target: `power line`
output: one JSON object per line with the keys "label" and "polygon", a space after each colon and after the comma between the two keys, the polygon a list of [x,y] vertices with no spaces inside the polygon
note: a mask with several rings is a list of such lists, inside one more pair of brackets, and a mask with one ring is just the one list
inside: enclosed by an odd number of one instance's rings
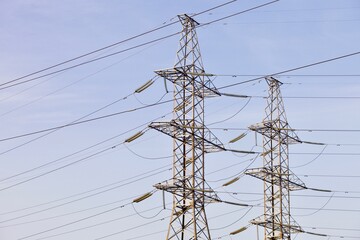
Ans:
{"label": "power line", "polygon": [[[33,236],[39,235],[43,233],[55,230],[61,228],[65,226],[68,226],[90,218],[95,217],[101,214],[111,211],[115,210],[119,207],[116,207],[99,213],[83,218],[79,219],[75,221],[58,226],[47,230],[30,235],[20,239],[25,239],[30,237]],[[113,219],[93,225],[87,226],[69,231],[60,233],[54,235],[48,236],[39,239],[45,239],[57,236],[63,235],[74,232],[82,230],[101,225],[105,224],[121,219],[131,216],[136,215],[134,214],[123,217],[114,219]],[[234,211],[231,211],[231,212],[223,214],[213,217],[210,219],[214,218],[234,213]],[[105,235],[107,236],[101,237],[103,238],[119,234],[123,232],[122,230],[121,232],[117,232],[110,235]],[[334,210],[338,211],[340,209],[323,209],[332,211]],[[253,206],[249,206],[250,208],[245,214],[249,212]],[[304,209],[313,210],[312,208],[302,208]],[[153,207],[152,209],[146,210],[143,212],[155,209]],[[230,202],[224,201],[224,203],[228,203]],[[124,206],[129,204],[124,204],[126,205],[121,205]],[[125,230],[123,231],[127,231],[129,230]],[[143,226],[143,225],[144,224],[140,225]],[[151,222],[152,223],[155,221]],[[129,228],[132,229],[134,228]]]}
{"label": "power line", "polygon": [[[136,182],[159,174],[159,172],[157,172],[155,173],[140,177],[140,178],[118,185],[112,187],[107,189],[84,196],[70,201],[53,206],[43,209],[29,213],[19,216],[4,220],[0,221],[0,224],[3,223],[7,222],[12,221],[26,217],[36,214],[51,210],[57,208],[82,200],[108,192],[119,188]],[[169,171],[169,169],[164,169],[166,170],[162,170],[160,173],[162,172]]]}
{"label": "power line", "polygon": [[223,25],[236,24],[244,24],[248,25],[253,24],[284,24],[309,23],[314,23],[333,22],[347,22],[360,21],[360,19],[329,19],[327,20],[320,20],[296,21],[267,21],[249,22],[233,22],[223,23]]}
{"label": "power line", "polygon": [[125,144],[126,145],[124,145],[127,150],[136,156],[144,159],[153,160],[165,159],[169,159],[170,158],[174,156],[172,155],[161,157],[149,157],[143,156],[137,153],[131,149]]}
{"label": "power line", "polygon": [[99,208],[115,204],[121,202],[133,199],[142,195],[137,195],[125,199],[114,201],[109,203],[103,204],[88,208],[80,210],[53,216],[39,219],[34,220],[25,222],[23,222],[12,224],[0,226],[0,228],[7,228],[12,227],[29,224],[39,222],[45,221],[71,215]]}
{"label": "power line", "polygon": [[164,220],[170,217],[165,217],[157,220],[156,220],[143,224],[130,228],[116,232],[109,234],[95,239],[93,240],[98,240],[110,237],[116,235],[132,230],[146,226],[152,224],[156,222],[159,222]]}
{"label": "power line", "polygon": [[[161,219],[150,222],[145,224],[141,224],[141,225],[131,228],[127,229],[117,232],[103,236],[99,238],[94,239],[97,240],[98,240],[106,238],[123,233],[124,232],[135,229],[135,228],[139,228],[147,225],[150,224],[160,221],[164,220],[165,219],[169,217],[164,217],[166,218],[161,218]],[[234,213],[234,211],[229,212],[224,214],[222,214],[212,217],[211,217],[208,219],[212,219],[217,217],[226,215]]]}
{"label": "power line", "polygon": [[[0,117],[7,115],[15,111],[23,108],[41,100],[55,93],[57,93],[80,82],[97,74],[116,65],[133,56],[145,50],[146,49],[144,49],[122,59],[113,63],[112,64],[94,72],[79,79],[73,82],[55,90],[49,93],[24,104],[14,108],[1,114],[0,113]],[[34,85],[23,90],[18,93],[6,98],[0,99],[0,102],[8,99],[18,95],[32,88],[50,80],[59,75],[54,76]],[[136,99],[136,95],[134,95],[135,97]],[[148,46],[150,47],[154,46],[152,45],[153,46]]]}
{"label": "power line", "polygon": [[197,28],[205,26],[221,21],[238,15],[258,9],[277,2],[281,0],[274,0],[260,5],[254,6],[256,7],[249,8],[245,10],[237,12],[221,18],[216,19],[212,21],[199,25]]}
{"label": "power line", "polygon": [[[122,53],[148,45],[174,36],[179,34],[181,32],[178,32],[171,34],[143,43],[134,46],[109,54],[96,58],[76,64],[62,69],[58,70],[45,74],[25,80],[15,83],[6,86],[0,87],[0,90],[2,90],[22,84],[42,78],[55,74],[69,70],[94,62]],[[0,84],[0,86],[5,84],[7,83],[2,83],[4,84]]]}
{"label": "power line", "polygon": [[[19,176],[41,168],[52,164],[60,161],[64,159],[101,144],[131,131],[138,128],[138,127],[127,131],[114,137],[108,139],[96,144],[66,156],[44,164],[39,166],[19,173],[11,176],[4,179],[0,180],[0,182]],[[118,147],[117,146],[112,146],[104,150],[97,152],[96,153],[76,161],[52,170],[19,182],[4,188],[0,189],[0,191],[11,188],[38,178],[42,176],[46,175],[50,173],[64,168],[70,166],[74,164],[93,157],[98,155],[106,151]],[[70,124],[78,123],[78,120],[82,119],[93,114],[110,106],[120,101],[128,98],[131,94],[127,96],[122,98],[121,98],[94,111],[74,121]],[[0,155],[30,143],[36,140],[52,133],[63,127],[52,129],[52,131],[34,139],[12,148],[0,154]],[[145,123],[140,126],[146,125],[150,122]],[[158,102],[154,104],[161,104]],[[148,107],[148,105],[143,107]],[[159,117],[163,118],[164,116]],[[156,118],[155,120],[160,119]]]}
{"label": "power line", "polygon": [[[328,153],[321,153],[321,155],[338,156],[359,156],[360,154],[360,153],[354,152],[355,153],[347,152],[332,152]],[[242,151],[234,149],[225,149],[226,151],[235,152],[241,152],[251,154],[261,154],[264,152],[250,151]],[[317,155],[320,153],[310,152],[291,152],[290,155]]]}
{"label": "power line", "polygon": [[[320,129],[302,128],[292,128],[287,130],[295,131],[312,132],[360,132],[360,129]],[[246,130],[250,130],[247,128],[232,128],[234,127],[228,128],[222,128],[210,127],[209,129],[221,130],[228,131],[237,130],[241,130],[245,131]]]}
{"label": "power line", "polygon": [[[124,239],[127,240],[131,240],[146,237],[157,234],[167,232],[165,231],[156,231],[158,232],[154,232],[150,233],[135,237]],[[314,227],[303,227],[306,228],[318,229],[335,230],[345,230],[345,231],[349,230],[354,231],[358,231],[358,229],[354,229],[340,228],[332,228]],[[357,238],[359,237],[344,236],[340,236],[328,235],[326,236],[332,237],[349,238]],[[222,239],[227,236],[229,234],[217,237],[213,238],[216,239]],[[229,214],[234,213],[232,212],[228,213],[226,214]],[[211,219],[213,218],[208,218]]]}
{"label": "power line", "polygon": [[[6,190],[22,184],[36,179],[54,172],[60,170],[78,163],[98,155],[105,152],[113,149],[125,143],[126,142],[124,142],[111,146],[99,151],[82,158],[64,165],[48,171],[35,176],[31,177],[30,178],[16,183],[6,187],[0,189],[0,191]],[[146,123],[122,133],[121,135],[125,134],[134,130],[142,126],[149,124],[149,122]],[[59,160],[58,158],[57,160],[44,164],[39,167],[36,167],[35,169],[38,169],[46,165],[48,165],[55,162]],[[27,173],[33,170],[34,168],[26,171],[15,175],[16,176],[23,175],[21,174]],[[7,179],[12,178],[14,175],[13,176],[6,178]]]}
{"label": "power line", "polygon": [[210,124],[207,125],[209,126],[214,125],[220,123],[225,122],[231,119],[237,115],[243,110],[245,109],[250,102],[251,100],[251,96],[246,103],[234,114],[233,114],[229,117],[225,118],[225,119],[210,123]]}
{"label": "power line", "polygon": [[[282,98],[295,99],[360,99],[360,96],[282,96]],[[231,97],[244,98],[258,98],[267,99],[267,97],[265,96],[247,95],[241,95],[229,93],[219,93],[222,95]]]}
{"label": "power line", "polygon": [[[337,212],[351,212],[356,213],[360,212],[360,209],[347,209],[331,208],[322,208],[324,209],[320,209],[320,211],[324,211]],[[303,210],[319,210],[318,208],[302,207],[291,207],[292,209]],[[262,206],[257,206],[253,205],[256,207],[264,207]]]}
{"label": "power line", "polygon": [[306,68],[322,64],[334,61],[341,59],[351,57],[360,54],[360,51],[356,52],[354,52],[352,53],[339,56],[316,62],[298,67],[274,73],[251,79],[240,82],[222,86],[222,87],[217,88],[218,90],[227,88],[239,85],[246,83],[253,82],[253,81],[262,80],[264,77],[269,76],[279,75],[281,74],[290,72]]}
{"label": "power line", "polygon": [[[126,142],[121,142],[123,143],[116,144],[99,151],[77,160],[64,165],[48,171],[34,176],[22,181],[16,183],[6,187],[0,189],[0,191],[6,190],[14,187],[28,182],[36,179],[49,174],[65,168],[81,162],[85,160],[89,159],[100,154],[113,149],[119,146],[124,144]],[[54,163],[59,161],[69,156],[71,156],[75,154],[70,154],[65,157],[55,160],[37,167],[17,174],[13,175],[2,180],[0,181],[4,181],[14,177],[19,176],[32,171]],[[121,134],[115,137],[120,136],[132,131],[142,126],[149,124],[149,122],[146,123],[139,126],[124,132]],[[99,145],[100,144],[96,144],[92,146],[91,147]],[[108,141],[107,140],[100,142],[102,143],[106,141]],[[158,117],[154,120],[159,119]],[[85,148],[88,149],[90,148]]]}
{"label": "power line", "polygon": [[319,8],[303,9],[288,9],[272,10],[265,10],[261,12],[286,12],[303,11],[315,11],[332,10],[352,10],[360,8],[358,7],[342,7],[340,8]]}
{"label": "power line", "polygon": [[[323,153],[320,155],[336,156],[359,156],[360,154],[360,153],[354,153],[345,152],[341,153]],[[296,152],[294,153],[295,152],[289,154],[298,155],[317,155],[320,153],[304,152]]]}
{"label": "power line", "polygon": [[105,152],[113,149],[123,144],[124,143],[121,143],[108,148],[107,148],[97,152],[85,157],[79,159],[75,161],[71,162],[59,167],[53,169],[35,176],[29,178],[13,184],[6,187],[1,188],[0,191],[4,191],[23,184],[39,178],[45,176],[49,174],[60,170],[81,162],[91,158]]}
{"label": "power line", "polygon": [[[177,20],[177,21],[161,26],[145,32],[126,39],[109,45],[95,50],[85,54],[79,56],[59,63],[45,68],[31,73],[12,80],[8,81],[4,83],[0,84],[0,86],[3,86],[11,83],[16,82],[25,78],[38,74],[57,67],[74,61],[85,57],[93,54],[113,47],[118,45],[140,37],[159,30],[175,24],[180,21]],[[23,83],[41,78],[50,75],[46,74],[39,77],[33,78],[29,80],[25,81],[20,82]],[[13,84],[8,87],[14,86],[19,84]],[[87,62],[89,63],[93,60],[90,60],[85,62],[86,63]],[[56,71],[53,73],[51,73],[51,75],[55,73],[60,71]],[[97,61],[98,58],[92,59],[96,61]],[[118,53],[125,51],[127,51],[128,50],[123,50]],[[69,69],[64,69],[66,70],[61,70],[61,72],[67,70]],[[129,50],[132,49],[131,47]],[[80,66],[84,64],[79,65]],[[70,69],[74,67],[69,68]],[[0,90],[2,89],[1,87]]]}
{"label": "power line", "polygon": [[[70,126],[83,123],[88,121],[92,121],[93,119],[91,119],[81,122],[80,122],[73,124],[69,124],[57,127],[39,131],[38,132],[34,132],[29,134],[25,134],[13,137],[2,139],[0,139],[0,141],[10,140],[12,139],[26,136],[43,132],[54,130],[58,128],[62,128],[68,126]],[[360,98],[360,97],[287,97],[290,98],[346,98],[351,99],[356,98]],[[330,61],[330,60],[326,60],[321,62],[320,62],[309,65],[305,65],[307,66],[309,66],[313,65]],[[340,59],[338,58],[343,58],[344,56],[340,57],[339,57],[332,59],[331,60]],[[258,97],[263,98],[262,96],[251,96],[254,97]],[[242,95],[245,97],[252,97],[250,96]],[[298,67],[300,68],[296,68],[294,69],[299,69],[303,67]],[[347,56],[351,56],[351,54],[349,55],[344,55]],[[286,72],[291,71],[289,70],[287,71],[283,71]],[[113,114],[116,115],[120,113],[118,113]],[[95,120],[97,120],[100,118],[96,118]],[[244,12],[240,12],[237,14],[242,13]],[[90,113],[89,115],[93,114],[94,113]],[[230,15],[228,16],[232,16],[234,15]],[[95,111],[96,112],[100,110]],[[0,153],[0,154],[4,154],[2,153]],[[107,117],[106,115],[105,117]],[[6,153],[5,151],[4,153]]]}
{"label": "power line", "polygon": [[330,177],[337,178],[360,178],[360,175],[318,175],[314,174],[316,175],[312,174],[298,174],[299,176],[310,177],[325,177],[330,178],[328,177],[332,178]]}
{"label": "power line", "polygon": [[147,237],[161,233],[165,233],[167,231],[165,230],[163,231],[159,231],[146,234],[135,237],[127,238],[122,240],[132,240],[142,238]]}
{"label": "power line", "polygon": [[[317,236],[324,237],[328,237],[328,239],[333,238],[340,238],[345,239],[343,238],[348,239],[346,238],[353,239],[360,239],[360,237],[354,236],[337,235],[333,235],[317,233],[302,231],[302,233],[304,233]],[[225,234],[227,235],[224,235],[213,238],[214,240],[217,239],[223,239],[224,237],[231,236],[230,234]]]}
{"label": "power line", "polygon": [[58,171],[76,164],[91,158],[105,152],[113,149],[119,146],[124,144],[125,143],[121,143],[117,144],[99,151],[77,160],[66,164],[48,171],[21,181],[13,184],[6,187],[1,188],[0,191],[3,191],[23,184],[39,178],[45,176],[54,172]]}
{"label": "power line", "polygon": [[[116,221],[133,216],[137,215],[137,213],[133,214],[132,214],[117,218],[109,220],[95,224],[83,227],[68,231],[52,235],[43,237],[38,239],[39,240],[41,240],[64,235],[75,232],[87,229],[98,226],[110,223]],[[210,217],[209,219],[212,219],[220,217],[231,214],[235,212],[242,211],[243,209],[240,210],[232,211],[224,214],[218,215],[214,217]],[[160,207],[155,207],[153,208],[139,212],[142,213],[146,212],[157,209]],[[248,209],[251,210],[251,209],[252,208]],[[161,232],[163,232],[162,230]],[[145,236],[147,236],[146,234]],[[131,239],[133,239],[132,237]]]}
{"label": "power line", "polygon": [[25,239],[39,235],[52,231],[77,223],[93,218],[110,212],[117,210],[131,204],[132,203],[128,203],[123,205],[117,206],[112,208],[95,214],[79,219],[62,225],[55,227],[39,232],[19,238],[19,240]]}
{"label": "power line", "polygon": [[[270,76],[279,77],[360,77],[360,74],[283,74],[279,75],[272,75]],[[230,77],[261,77],[268,76],[265,74],[213,74],[213,76]]]}
{"label": "power line", "polygon": [[[162,101],[157,103],[151,104],[144,106],[139,107],[121,111],[93,118],[81,121],[74,121],[70,123],[50,128],[40,130],[23,134],[10,137],[6,138],[0,139],[0,142],[11,140],[28,136],[50,131],[55,130],[61,129],[67,127],[81,124],[99,120],[124,114],[152,107],[160,105],[171,102],[173,100],[165,100],[167,101]],[[0,155],[1,155],[9,151],[8,149],[7,151],[0,153]],[[97,113],[100,110],[96,110]],[[86,117],[82,117],[81,119],[85,118]]]}
{"label": "power line", "polygon": [[[67,60],[48,67],[42,69],[23,76],[17,78],[6,82],[1,84],[0,83],[0,87],[23,79],[37,74],[57,67],[74,61],[85,57],[102,51],[116,46],[129,41],[133,40],[151,33],[165,28],[175,24],[179,22],[179,20],[175,21],[152,29],[136,35],[120,41],[111,44],[89,52],[73,58]],[[200,12],[193,15],[191,16],[197,16],[216,9],[227,5],[235,2],[238,0],[232,0],[216,6],[205,10]]]}
{"label": "power line", "polygon": [[[60,236],[87,229],[99,226],[113,222],[123,219],[138,215],[138,213],[133,213],[135,214],[131,214],[113,219],[101,222],[96,224],[90,225],[83,227],[79,228],[64,232],[39,238],[37,240],[47,239],[50,238]],[[150,209],[142,211],[139,213],[144,213],[153,210],[157,209],[160,207],[155,207]],[[163,210],[162,208],[160,212]],[[160,209],[162,207],[161,205]]]}
{"label": "power line", "polygon": [[[0,90],[6,89],[14,86],[32,81],[48,76],[68,70],[103,59],[122,53],[141,47],[146,45],[166,39],[176,35],[181,32],[178,32],[162,37],[140,44],[106,55],[99,57],[86,61],[58,70],[45,74],[25,80],[24,79],[57,67],[74,61],[93,54],[104,50],[135,39],[148,34],[159,30],[175,24],[179,22],[179,20],[173,22],[153,29],[145,32],[126,39],[109,45],[79,56],[62,62],[43,69],[37,71],[15,79],[8,81],[4,83],[0,84]],[[193,16],[200,15],[207,12],[224,6],[234,2],[238,0],[232,0],[195,14]],[[21,80],[24,81],[17,82]]]}
{"label": "power line", "polygon": [[142,177],[149,174],[158,174],[169,170],[170,164],[145,172],[141,173],[137,175],[124,179],[108,184],[89,190],[74,194],[64,197],[50,201],[27,207],[10,211],[0,213],[0,215],[4,215],[23,211],[43,206],[58,202],[72,198],[83,195],[89,193],[99,190],[116,185],[117,184],[121,183],[138,178],[138,177]]}
{"label": "power line", "polygon": [[[122,53],[144,46],[172,37],[182,32],[177,32],[172,34],[171,34],[143,43],[109,54],[96,58],[76,64],[68,67],[35,77],[15,83],[14,82],[24,79],[26,77],[34,75],[56,67],[72,61],[74,61],[71,59],[62,63],[57,64],[47,68],[45,70],[43,69],[31,74],[0,84],[0,90],[6,89],[15,86],[42,78],[48,76],[65,71],[75,68],[97,61]],[[270,2],[254,7],[220,18],[214,20],[203,24],[197,27],[206,26],[225,19],[229,18],[254,10],[279,1],[279,0],[274,1]],[[221,7],[230,3],[234,2],[234,0],[227,3],[225,3],[211,9],[212,10],[216,8]],[[209,9],[198,14],[192,15],[195,16],[210,11]],[[89,53],[73,59],[75,60],[84,56],[91,55]],[[141,36],[146,34],[147,33],[138,35],[137,36]],[[174,22],[169,25],[175,24]],[[11,85],[3,86],[7,84]],[[153,32],[152,30],[148,32]],[[112,44],[108,46],[113,46]],[[137,38],[136,35],[134,38]],[[97,50],[94,51],[97,52]]]}
{"label": "power line", "polygon": [[343,228],[327,227],[317,227],[303,226],[304,228],[319,229],[332,230],[347,231],[360,231],[360,229],[348,228]]}
{"label": "power line", "polygon": [[80,153],[100,145],[104,143],[112,140],[122,136],[127,133],[131,131],[135,130],[141,127],[147,126],[151,121],[154,121],[162,118],[166,116],[167,115],[164,115],[160,117],[152,120],[148,122],[131,129],[125,132],[118,134],[114,136],[101,141],[94,144],[90,146],[77,151],[62,157],[56,159],[46,163],[30,169],[21,172],[2,179],[0,179],[0,182],[3,182],[10,179],[17,177],[36,170],[40,169],[53,164],[61,161],[65,159],[73,156]]}
{"label": "power line", "polygon": [[[229,227],[233,225],[243,219],[253,208],[251,206],[242,216],[235,221],[230,224],[226,225],[227,226],[223,226],[216,228],[209,229],[212,231],[215,231],[224,229]],[[220,215],[216,216],[218,217],[222,217],[220,216],[228,215],[228,213]],[[234,211],[230,212],[232,213],[236,212]],[[242,208],[241,210],[243,210]]]}
{"label": "power line", "polygon": [[[348,209],[330,208],[322,208],[319,210],[319,208],[301,207],[291,207],[292,209],[305,210],[312,210],[327,211],[345,212],[360,212],[360,209]],[[231,202],[223,200],[217,200],[220,202],[231,205],[234,205],[246,207],[265,207],[262,205],[258,204],[254,205],[244,204],[233,202]],[[207,196],[210,198],[212,197]]]}
{"label": "power line", "polygon": [[[240,192],[222,191],[215,191],[218,193],[225,193],[235,195],[263,195],[263,193],[247,192]],[[303,197],[307,197],[312,198],[310,197],[321,198],[327,198],[330,196],[318,195],[300,194],[293,194],[290,196]],[[346,199],[360,199],[360,196],[335,196],[334,194],[333,198]],[[343,193],[353,193],[348,191],[347,191],[343,191]],[[353,192],[356,193],[360,193],[358,192]],[[339,192],[338,190],[337,192]]]}
{"label": "power line", "polygon": [[[132,179],[136,177],[141,176],[159,169],[155,169],[148,172],[140,174],[130,178],[126,179],[110,184],[80,193],[66,197],[55,200],[48,202],[25,208],[11,211],[9,212],[0,213],[0,215],[8,214],[30,209],[33,208],[41,206],[60,201],[84,194],[110,186],[128,180]],[[300,176],[309,177],[315,176],[316,177],[345,177],[345,178],[349,177],[349,178],[353,177],[357,178],[360,177],[360,176],[355,176],[349,175],[351,176],[345,175],[311,175],[299,174]],[[240,163],[233,164],[228,167],[223,168],[213,172],[211,173],[215,173],[218,172],[222,170],[225,170],[236,165],[252,160],[252,159],[248,160],[247,160]],[[230,194],[244,194],[255,195],[258,193],[247,193],[233,192]],[[292,195],[295,196],[301,196],[318,197],[322,197],[324,196],[308,195]],[[350,197],[338,196],[334,196],[334,198],[360,198],[360,197]],[[169,166],[171,165],[167,165],[160,168],[161,169]]]}
{"label": "power line", "polygon": [[303,217],[312,216],[321,211],[324,209],[325,209],[325,208],[330,202],[332,200],[335,193],[332,193],[332,194],[323,205],[313,212],[306,214],[301,214],[293,215],[299,217]]}

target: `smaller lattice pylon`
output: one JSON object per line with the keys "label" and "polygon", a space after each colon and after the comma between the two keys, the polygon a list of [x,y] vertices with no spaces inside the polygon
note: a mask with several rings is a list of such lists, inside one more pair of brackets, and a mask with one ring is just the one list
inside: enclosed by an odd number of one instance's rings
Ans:
{"label": "smaller lattice pylon", "polygon": [[290,127],[287,121],[283,100],[281,94],[280,87],[283,83],[272,77],[265,77],[269,88],[269,94],[267,98],[267,105],[265,109],[265,117],[262,122],[250,126],[249,129],[263,136],[263,152],[261,155],[263,158],[263,166],[259,168],[247,169],[244,173],[264,181],[264,214],[250,222],[253,224],[261,226],[265,229],[264,240],[291,240],[291,233],[297,233],[303,231],[290,214],[290,191],[307,189],[304,183],[294,174],[289,170],[289,155],[288,148],[290,144],[294,144],[302,142],[296,134]]}

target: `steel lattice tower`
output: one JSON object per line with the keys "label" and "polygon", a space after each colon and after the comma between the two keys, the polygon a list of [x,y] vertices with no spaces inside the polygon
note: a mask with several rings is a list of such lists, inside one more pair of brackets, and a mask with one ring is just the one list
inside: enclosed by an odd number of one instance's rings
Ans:
{"label": "steel lattice tower", "polygon": [[299,143],[301,142],[295,133],[291,129],[287,121],[283,101],[280,90],[282,83],[272,77],[267,77],[266,80],[269,87],[267,101],[267,105],[265,109],[265,117],[262,122],[248,127],[252,130],[263,135],[263,167],[254,169],[248,169],[245,173],[264,181],[264,215],[252,221],[253,224],[259,225],[265,228],[264,240],[280,239],[287,240],[291,239],[291,233],[303,231],[293,219],[290,213],[290,191],[304,189],[306,188],[305,184],[292,173],[289,168],[289,154],[288,152],[289,144]]}
{"label": "steel lattice tower", "polygon": [[173,176],[171,180],[154,185],[157,188],[172,193],[173,197],[173,205],[170,223],[166,239],[189,240],[211,240],[207,219],[205,212],[205,203],[218,199],[215,193],[207,186],[204,176],[204,157],[205,153],[224,150],[222,143],[204,126],[204,98],[207,97],[220,95],[213,85],[209,77],[212,74],[206,74],[204,70],[195,29],[198,24],[195,20],[186,15],[180,15],[179,18],[183,28],[180,40],[180,48],[177,52],[177,60],[173,68],[162,70],[154,71],[160,76],[173,83],[174,89],[174,96],[173,119],[169,122],[153,122],[148,126],[173,137]]}

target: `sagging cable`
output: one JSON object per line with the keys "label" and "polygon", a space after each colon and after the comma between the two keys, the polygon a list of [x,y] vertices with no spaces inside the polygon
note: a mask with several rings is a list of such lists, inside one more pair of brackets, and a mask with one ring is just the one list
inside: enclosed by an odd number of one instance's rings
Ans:
{"label": "sagging cable", "polygon": [[152,79],[148,81],[144,84],[135,90],[134,93],[140,93],[152,85],[155,81]]}

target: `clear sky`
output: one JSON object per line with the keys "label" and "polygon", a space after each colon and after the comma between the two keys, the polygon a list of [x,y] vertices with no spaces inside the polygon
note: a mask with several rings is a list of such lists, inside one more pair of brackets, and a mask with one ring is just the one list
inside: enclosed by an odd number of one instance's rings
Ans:
{"label": "clear sky", "polygon": [[[44,133],[0,142],[0,239],[9,240],[24,239],[91,240],[117,233],[104,239],[133,239],[150,234],[142,239],[165,239],[171,208],[171,195],[166,193],[166,210],[162,209],[162,192],[157,192],[150,198],[134,206],[130,204],[135,197],[153,190],[154,184],[171,178],[172,139],[151,129],[131,144],[121,144],[126,138],[145,128],[154,119],[171,120],[172,102],[159,105],[61,129],[43,137]],[[292,193],[292,215],[305,230],[335,236],[360,237],[360,173],[359,107],[360,103],[360,54],[350,57],[277,76],[284,84],[282,89],[289,125],[296,129],[317,130],[351,130],[347,131],[297,131],[301,140],[329,144],[324,146],[301,144],[290,146],[290,163],[293,172],[310,187],[335,191],[330,193],[305,190]],[[235,83],[360,51],[360,0],[281,0],[268,6],[232,17],[197,29],[205,70],[215,75],[214,84],[218,88]],[[114,1],[78,0],[49,1],[39,0],[1,0],[0,5],[0,84],[20,77],[175,21],[178,14],[194,14],[226,2],[198,0],[193,1],[137,0]],[[137,108],[161,101],[171,100],[171,93],[166,94],[162,78],[141,94],[133,95],[134,90],[153,77],[156,70],[173,66],[179,40],[178,35],[146,45],[86,65],[5,89],[1,85],[0,105],[1,139],[67,124],[81,118],[87,119]],[[228,145],[229,140],[243,133],[248,126],[261,121],[264,115],[265,100],[261,98],[230,98],[225,96],[206,100],[205,110],[206,120],[214,134],[228,147],[235,149],[261,151],[261,137],[250,133],[241,141]],[[223,183],[238,175],[248,167],[260,167],[262,162],[260,158],[253,161],[254,155],[240,155],[227,152],[206,155],[206,179],[223,200],[262,206],[262,181],[247,176],[226,188],[221,187]],[[241,234],[229,237],[230,232],[247,225],[254,218],[262,214],[262,207],[256,206],[252,208],[213,203],[206,208],[213,239],[256,239],[256,227],[251,227]],[[130,48],[181,31],[180,23],[170,26],[62,66],[21,80],[26,80],[86,61]],[[200,15],[194,19],[203,24],[267,2],[257,0],[240,0]],[[265,81],[255,81],[221,90],[225,92],[253,96],[266,96],[267,86]],[[326,239],[318,236],[298,234],[296,240]],[[113,102],[111,106],[91,115],[87,115]],[[223,128],[241,128],[227,131]]]}

